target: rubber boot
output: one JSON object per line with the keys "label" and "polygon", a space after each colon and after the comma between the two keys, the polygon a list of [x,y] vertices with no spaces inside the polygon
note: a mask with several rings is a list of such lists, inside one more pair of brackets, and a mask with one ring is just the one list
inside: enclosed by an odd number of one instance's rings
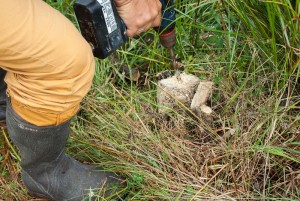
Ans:
{"label": "rubber boot", "polygon": [[4,83],[5,74],[6,76],[6,71],[4,71],[1,67],[0,69],[0,127],[4,127],[5,126],[6,112],[6,90],[7,86],[5,82]]}
{"label": "rubber boot", "polygon": [[[23,181],[30,194],[36,197],[45,198],[57,201],[70,201],[93,200],[97,197],[88,197],[93,193],[99,196],[100,187],[103,194],[107,196],[107,192],[110,194],[115,192],[112,188],[118,189],[123,181],[117,178],[116,174],[106,173],[90,166],[82,164],[66,154],[64,150],[70,129],[69,127],[70,121],[66,122],[58,126],[53,126],[39,127],[29,123],[24,120],[14,112],[8,100],[6,120],[8,131],[10,138],[19,150],[21,158],[22,176]],[[103,191],[106,187],[106,195]]]}

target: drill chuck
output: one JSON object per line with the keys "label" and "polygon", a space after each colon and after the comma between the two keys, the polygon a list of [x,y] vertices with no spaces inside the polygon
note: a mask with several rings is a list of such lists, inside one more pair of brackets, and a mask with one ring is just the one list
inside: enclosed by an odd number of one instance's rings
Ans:
{"label": "drill chuck", "polygon": [[176,19],[174,5],[174,0],[160,0],[162,4],[162,20],[160,26],[156,29],[159,34],[160,43],[161,43],[163,47],[169,49],[173,68],[177,70],[176,61],[176,60],[174,52],[174,48],[176,41],[175,22],[175,17]]}
{"label": "drill chuck", "polygon": [[159,36],[160,42],[164,47],[169,49],[175,46],[176,40],[176,36],[175,29],[174,29],[169,32],[168,33],[164,33]]}

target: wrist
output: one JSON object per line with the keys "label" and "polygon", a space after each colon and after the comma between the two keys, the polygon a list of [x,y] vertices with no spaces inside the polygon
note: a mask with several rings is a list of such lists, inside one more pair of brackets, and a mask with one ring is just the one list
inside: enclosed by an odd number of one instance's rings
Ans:
{"label": "wrist", "polygon": [[126,5],[132,2],[132,0],[114,0],[116,6],[119,7]]}

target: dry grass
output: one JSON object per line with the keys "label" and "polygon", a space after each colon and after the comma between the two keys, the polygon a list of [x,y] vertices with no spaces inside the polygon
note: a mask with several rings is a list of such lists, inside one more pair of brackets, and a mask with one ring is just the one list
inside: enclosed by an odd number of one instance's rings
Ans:
{"label": "dry grass", "polygon": [[[268,107],[265,99],[252,100],[261,104],[249,105],[248,101],[237,101],[231,109],[223,114],[221,112],[225,105],[221,104],[215,107],[215,123],[210,128],[213,132],[203,130],[200,122],[187,112],[173,113],[170,117],[160,116],[149,102],[142,102],[143,98],[140,94],[133,98],[132,102],[105,102],[94,100],[95,94],[86,100],[83,114],[94,114],[85,119],[81,119],[85,129],[85,134],[81,133],[73,139],[79,138],[83,141],[110,156],[117,170],[131,179],[132,184],[137,186],[139,194],[132,196],[140,199],[153,200],[201,200],[206,199],[210,200],[265,199],[281,199],[288,198],[297,200],[299,195],[299,164],[297,155],[299,150],[299,144],[291,144],[298,141],[297,137],[299,117],[293,115],[297,110],[292,111],[283,106],[276,114],[272,105]],[[113,100],[132,99],[126,91],[120,91],[113,87],[109,89],[114,96]],[[104,163],[93,150],[89,155],[94,162]],[[240,92],[244,99],[251,100],[246,93]],[[82,140],[89,138],[93,140]]]}

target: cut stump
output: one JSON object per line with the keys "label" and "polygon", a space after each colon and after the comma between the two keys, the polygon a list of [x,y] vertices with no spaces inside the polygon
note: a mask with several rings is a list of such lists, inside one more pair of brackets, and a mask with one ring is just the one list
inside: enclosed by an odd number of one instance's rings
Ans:
{"label": "cut stump", "polygon": [[211,81],[200,81],[195,94],[192,100],[191,105],[191,110],[199,117],[204,120],[204,122],[208,123],[208,124],[212,123],[212,110],[207,104],[208,99],[211,97],[213,84]]}
{"label": "cut stump", "polygon": [[[200,81],[200,79],[196,76],[183,73],[182,73],[165,79],[163,79],[158,82],[157,99],[158,103],[165,106],[169,108],[173,108],[177,105],[175,100],[179,101],[185,105],[189,107],[191,103],[198,85]],[[165,113],[167,109],[161,108],[159,110],[160,113]]]}
{"label": "cut stump", "polygon": [[[158,83],[157,98],[158,104],[165,106],[168,108],[177,109],[178,101],[185,105],[185,106],[189,108],[200,118],[205,122],[209,124],[212,122],[212,110],[207,104],[208,99],[211,97],[213,85],[212,81],[202,81],[196,76],[184,73],[183,73],[164,79],[160,80]],[[161,113],[166,113],[168,109],[160,108],[159,111]]]}

